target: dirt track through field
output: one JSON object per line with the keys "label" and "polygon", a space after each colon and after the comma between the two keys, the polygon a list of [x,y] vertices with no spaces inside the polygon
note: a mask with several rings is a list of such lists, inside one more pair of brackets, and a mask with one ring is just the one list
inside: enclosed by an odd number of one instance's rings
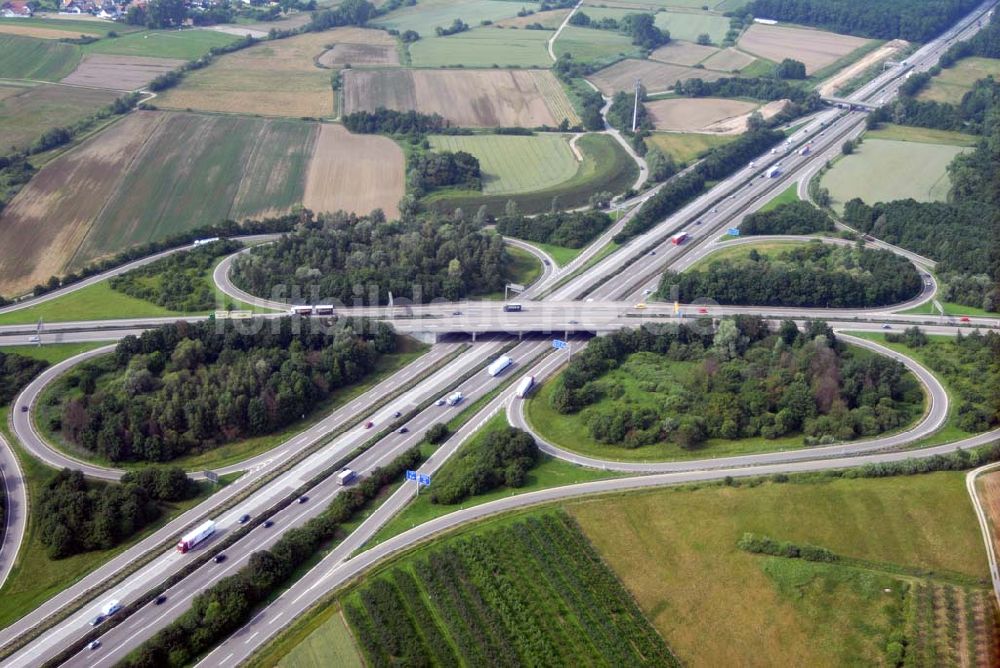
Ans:
{"label": "dirt track through field", "polygon": [[126,91],[140,89],[158,76],[174,69],[183,64],[184,60],[145,57],[92,54],[86,54],[73,72],[62,80],[63,83]]}
{"label": "dirt track through field", "polygon": [[376,65],[399,65],[399,59],[398,52],[394,46],[390,46],[367,44],[339,43],[318,57],[317,61],[321,66],[333,68],[349,65],[353,66]]}
{"label": "dirt track through field", "polygon": [[349,132],[341,125],[323,124],[320,129],[312,159],[308,165],[303,206],[317,212],[344,210],[360,214],[366,214],[380,207],[390,219],[399,215],[398,203],[404,192],[404,158],[401,148],[389,138],[372,135],[356,135]]}
{"label": "dirt track through field", "polygon": [[556,126],[572,109],[563,91],[555,83],[550,71],[522,70],[380,70],[375,71],[347,70],[344,74],[344,114],[359,111],[373,111],[380,107],[402,111],[414,110],[427,114],[437,113],[460,127],[488,127],[509,126],[532,127],[543,125]]}
{"label": "dirt track through field", "polygon": [[908,45],[907,41],[898,39],[890,41],[829,78],[819,86],[818,91],[822,97],[836,95],[839,88],[861,74],[871,66],[885,59],[891,58],[896,53]]}

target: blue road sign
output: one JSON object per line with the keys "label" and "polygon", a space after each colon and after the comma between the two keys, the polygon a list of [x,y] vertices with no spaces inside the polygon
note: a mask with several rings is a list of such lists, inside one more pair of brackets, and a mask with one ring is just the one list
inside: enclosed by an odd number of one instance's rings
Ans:
{"label": "blue road sign", "polygon": [[562,340],[554,339],[552,342],[552,347],[555,349],[564,349],[568,346],[567,342]]}
{"label": "blue road sign", "polygon": [[740,230],[737,228],[730,228],[727,230],[727,234],[731,236],[740,236]]}
{"label": "blue road sign", "polygon": [[425,486],[429,486],[431,483],[431,476],[424,474],[418,474],[418,484]]}
{"label": "blue road sign", "polygon": [[417,475],[416,471],[408,470],[405,473],[405,479],[409,481],[417,481]]}

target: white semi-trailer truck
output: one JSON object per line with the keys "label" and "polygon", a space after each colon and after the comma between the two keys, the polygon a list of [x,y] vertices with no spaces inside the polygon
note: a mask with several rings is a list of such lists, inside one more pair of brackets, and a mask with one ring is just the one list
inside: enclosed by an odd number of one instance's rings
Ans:
{"label": "white semi-trailer truck", "polygon": [[492,376],[496,376],[512,364],[513,360],[509,356],[503,355],[490,364],[487,369],[488,373]]}
{"label": "white semi-trailer truck", "polygon": [[532,374],[523,378],[519,383],[516,390],[516,396],[523,399],[533,389],[535,382],[535,378]]}
{"label": "white semi-trailer truck", "polygon": [[177,545],[177,550],[182,553],[186,553],[194,547],[215,533],[216,526],[214,521],[208,520],[188,533],[183,536]]}

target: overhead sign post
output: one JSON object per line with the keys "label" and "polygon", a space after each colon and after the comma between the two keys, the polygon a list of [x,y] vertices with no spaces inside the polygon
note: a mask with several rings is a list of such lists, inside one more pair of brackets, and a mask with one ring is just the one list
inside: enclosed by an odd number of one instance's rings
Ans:
{"label": "overhead sign post", "polygon": [[729,228],[726,233],[730,236],[740,236],[740,230],[737,228]]}
{"label": "overhead sign post", "polygon": [[524,292],[525,288],[524,284],[510,283],[506,283],[505,286],[505,294],[504,301],[507,301],[508,297],[508,292],[519,293]]}
{"label": "overhead sign post", "polygon": [[406,470],[405,473],[405,479],[408,481],[417,481],[417,475],[416,471]]}
{"label": "overhead sign post", "polygon": [[431,476],[424,474],[418,474],[417,478],[418,486],[430,486],[431,482]]}
{"label": "overhead sign post", "polygon": [[561,350],[566,349],[568,358],[572,357],[571,356],[571,348],[570,344],[566,341],[557,339],[552,339],[552,346],[554,349]]}
{"label": "overhead sign post", "polygon": [[218,484],[219,480],[218,474],[212,471],[204,471],[203,474],[206,480],[214,484]]}

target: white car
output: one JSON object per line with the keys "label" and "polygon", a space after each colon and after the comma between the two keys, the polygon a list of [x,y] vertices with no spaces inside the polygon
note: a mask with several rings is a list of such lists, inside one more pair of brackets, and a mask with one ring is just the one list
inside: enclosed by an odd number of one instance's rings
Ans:
{"label": "white car", "polygon": [[37,335],[33,335],[27,340],[31,343],[39,343],[41,338]]}

